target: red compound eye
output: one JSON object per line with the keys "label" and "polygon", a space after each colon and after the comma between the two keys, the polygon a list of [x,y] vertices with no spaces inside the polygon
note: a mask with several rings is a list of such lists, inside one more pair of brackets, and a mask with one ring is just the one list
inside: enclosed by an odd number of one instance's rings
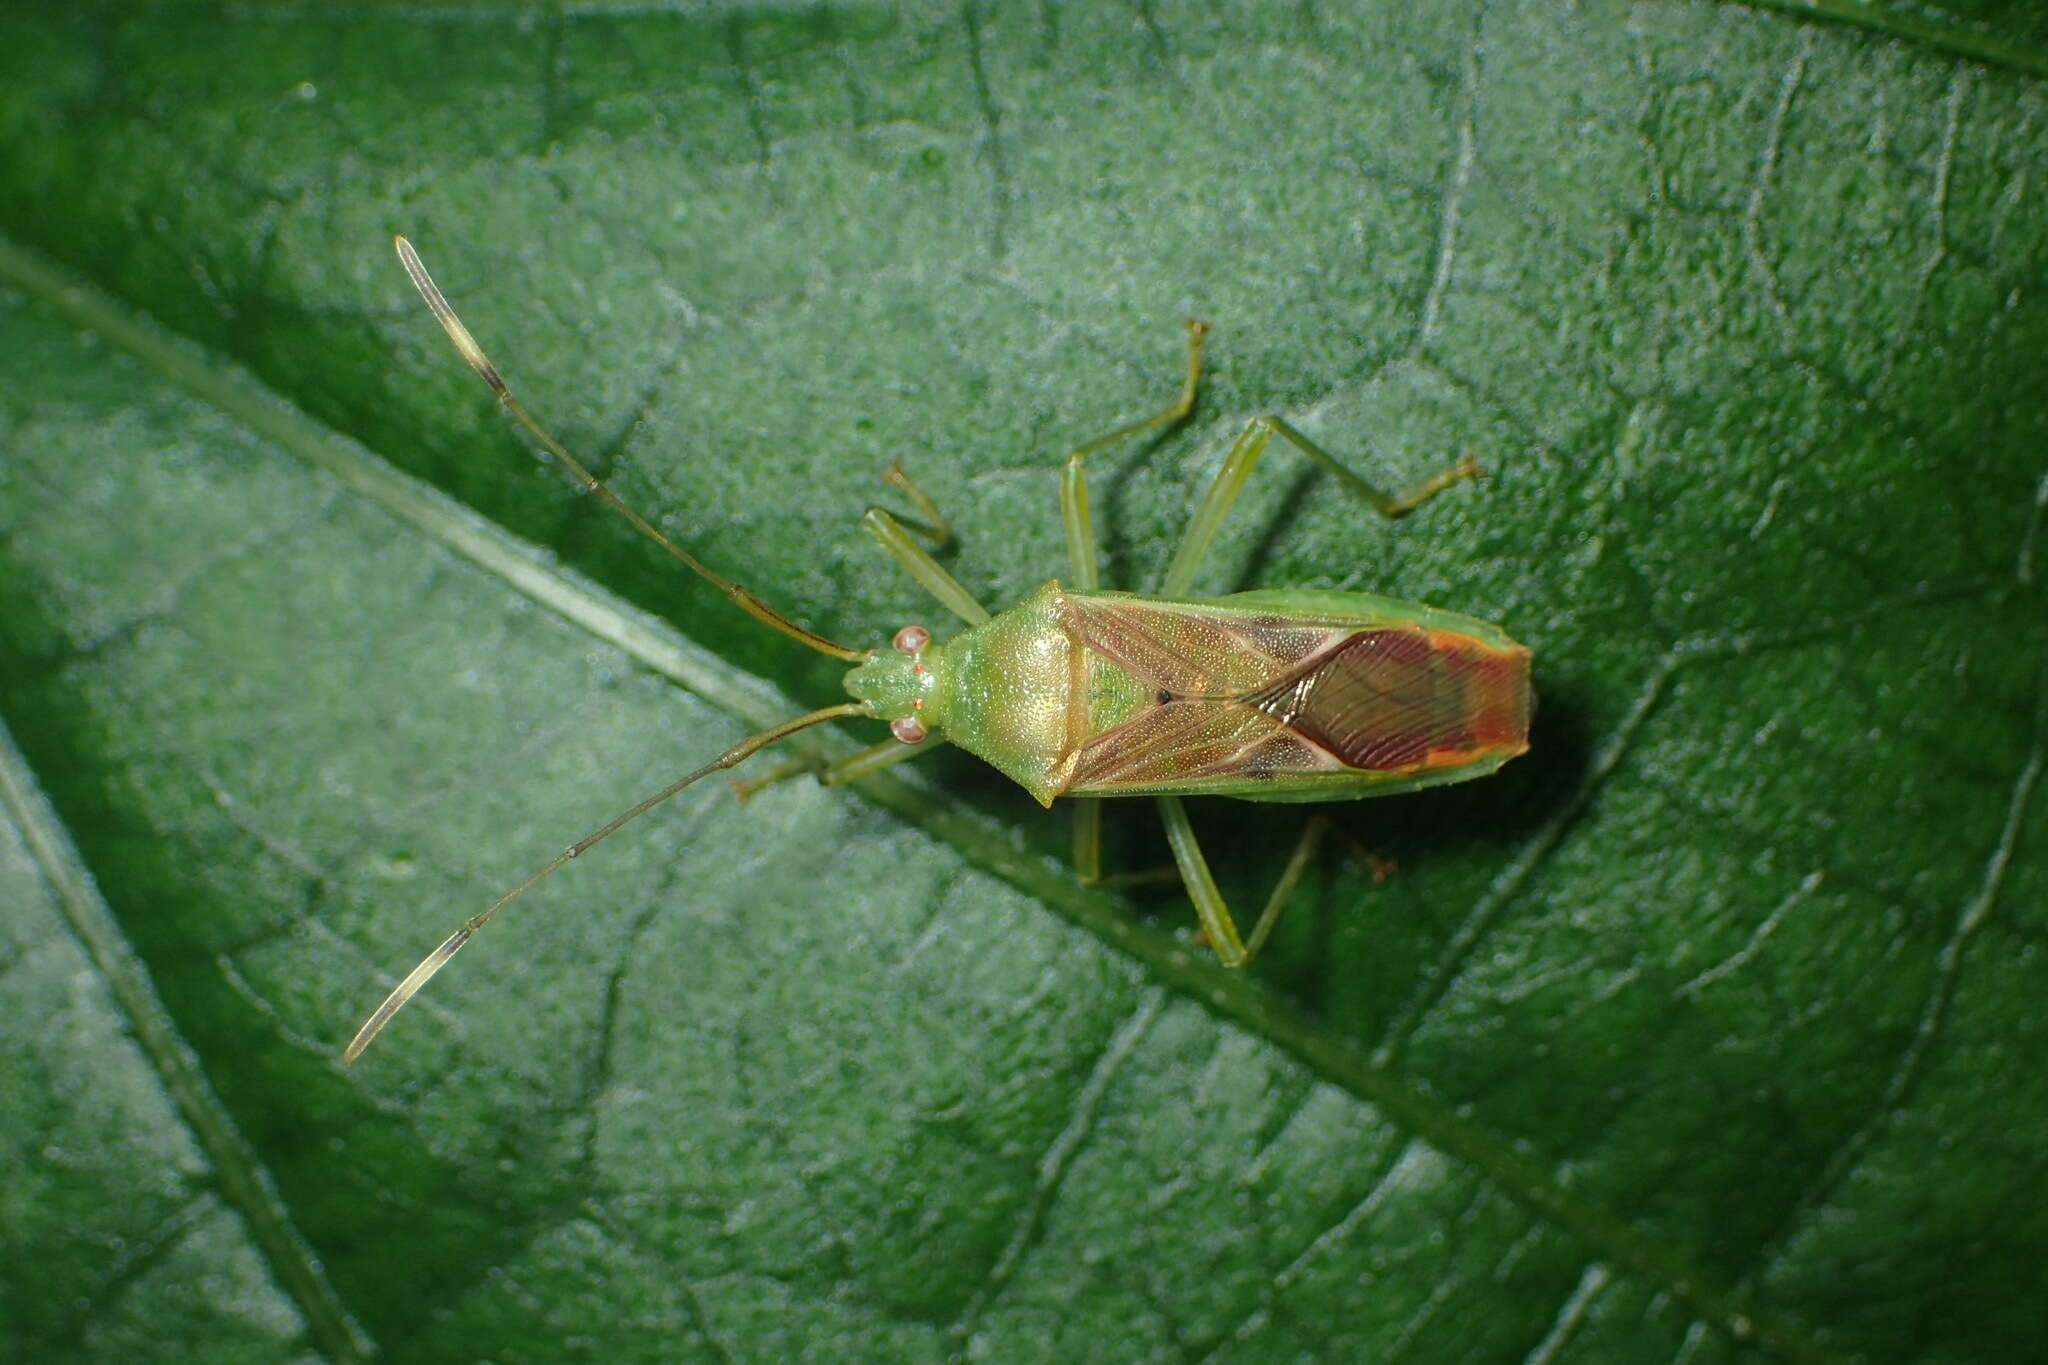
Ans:
{"label": "red compound eye", "polygon": [[929,736],[926,727],[914,717],[901,717],[890,722],[890,729],[895,738],[906,745],[914,745],[922,742]]}
{"label": "red compound eye", "polygon": [[901,628],[895,635],[892,643],[895,649],[906,654],[915,655],[924,650],[930,642],[930,632],[922,626],[911,625]]}

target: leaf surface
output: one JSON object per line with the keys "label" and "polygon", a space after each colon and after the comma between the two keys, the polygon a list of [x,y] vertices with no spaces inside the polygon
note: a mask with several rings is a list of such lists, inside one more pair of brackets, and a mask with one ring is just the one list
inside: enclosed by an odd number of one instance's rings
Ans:
{"label": "leaf surface", "polygon": [[[16,14],[0,63],[0,710],[8,1128],[0,1335],[34,1359],[948,1360],[1991,1360],[2027,1353],[2048,1229],[2038,1164],[2045,1081],[2042,517],[2048,237],[2041,32],[2020,12],[1946,10],[1997,53],[1877,19],[1810,25],[1781,8],[1487,6],[585,9],[54,7]],[[1062,867],[1065,821],[955,754],[897,769],[859,794],[787,782],[740,806],[714,781],[623,832],[495,922],[350,1070],[337,1050],[415,957],[555,850],[759,726],[837,698],[836,668],[747,620],[538,463],[440,337],[388,253],[404,230],[529,408],[671,535],[814,630],[863,646],[940,615],[858,529],[899,458],[955,522],[951,568],[994,607],[1065,571],[1055,488],[1063,450],[1170,398],[1188,314],[1215,324],[1195,420],[1091,461],[1108,583],[1155,583],[1223,453],[1249,417],[1277,412],[1390,486],[1475,451],[1490,474],[1389,527],[1287,451],[1260,467],[1199,584],[1378,591],[1495,620],[1537,652],[1534,749],[1487,782],[1334,810],[1347,837],[1400,867],[1381,885],[1358,857],[1319,862],[1264,959],[1233,977],[1204,960],[1177,889],[1083,892]],[[1284,863],[1300,814],[1215,801],[1194,814],[1226,892],[1247,921]],[[1117,866],[1166,860],[1149,806],[1111,807]]]}

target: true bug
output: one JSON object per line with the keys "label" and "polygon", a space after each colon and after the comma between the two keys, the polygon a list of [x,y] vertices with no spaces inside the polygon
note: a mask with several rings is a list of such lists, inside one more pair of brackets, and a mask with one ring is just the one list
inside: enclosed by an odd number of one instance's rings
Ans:
{"label": "true bug", "polygon": [[[1322,825],[1313,822],[1249,937],[1242,939],[1196,841],[1180,798],[1191,794],[1298,803],[1389,794],[1484,776],[1527,748],[1530,652],[1493,625],[1439,609],[1356,592],[1275,589],[1202,600],[1185,596],[1206,550],[1272,436],[1282,436],[1390,519],[1402,516],[1455,482],[1480,475],[1470,455],[1399,497],[1381,492],[1275,415],[1253,419],[1234,443],[1184,535],[1156,597],[1100,590],[1085,460],[1108,444],[1185,419],[1196,400],[1206,325],[1191,319],[1185,382],[1172,405],[1071,451],[1062,470],[1061,501],[1071,580],[1047,582],[1012,608],[992,615],[885,510],[869,508],[862,522],[900,566],[969,627],[944,643],[916,624],[897,630],[889,649],[851,649],[804,628],[705,566],[631,509],[544,430],[518,402],[401,235],[395,247],[408,275],[455,346],[517,422],[585,489],[758,621],[853,666],[844,683],[854,700],[811,712],[752,736],[585,836],[466,922],[392,990],[343,1052],[352,1063],[392,1017],[496,912],[574,857],[686,787],[808,727],[847,717],[886,720],[894,738],[823,768],[820,780],[839,784],[928,750],[942,737],[992,764],[1048,807],[1056,797],[1157,796],[1177,868],[1197,911],[1203,936],[1226,966],[1242,966],[1264,944]],[[1080,803],[1074,853],[1083,880],[1100,879],[1100,804]],[[886,477],[915,502],[934,540],[950,535],[935,505],[896,467]],[[812,768],[800,762],[770,772],[753,789]]]}

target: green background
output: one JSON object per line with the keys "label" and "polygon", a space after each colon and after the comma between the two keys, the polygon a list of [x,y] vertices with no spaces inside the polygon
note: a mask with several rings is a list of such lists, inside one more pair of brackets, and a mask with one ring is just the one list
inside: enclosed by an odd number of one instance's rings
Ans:
{"label": "green background", "polygon": [[[1485,1361],[1988,1360],[2036,1351],[2048,1234],[2041,521],[2048,490],[2048,29],[2031,5],[1101,5],[8,7],[0,34],[0,791],[0,1354],[22,1359]],[[957,754],[925,760],[861,795],[791,782],[741,807],[714,781],[619,836],[495,924],[351,1071],[335,1054],[392,979],[464,916],[571,839],[763,723],[836,699],[836,668],[746,621],[530,458],[414,298],[388,247],[402,229],[543,420],[701,556],[828,636],[877,644],[904,621],[947,624],[857,528],[898,457],[956,518],[962,580],[998,605],[1060,571],[1059,453],[1171,393],[1187,314],[1213,322],[1209,383],[1191,424],[1103,456],[1094,489],[1113,584],[1155,582],[1195,499],[1247,417],[1277,411],[1392,484],[1474,449],[1490,473],[1390,528],[1286,451],[1263,466],[1201,584],[1367,588],[1495,619],[1536,650],[1541,705],[1531,754],[1484,783],[1336,810],[1345,832],[1401,868],[1381,886],[1354,857],[1321,861],[1265,959],[1230,977],[1194,949],[1178,891],[1084,894],[1061,864],[1066,822]],[[1255,906],[1300,815],[1212,801],[1194,812],[1230,896]],[[1110,808],[1118,866],[1165,860],[1148,805]]]}

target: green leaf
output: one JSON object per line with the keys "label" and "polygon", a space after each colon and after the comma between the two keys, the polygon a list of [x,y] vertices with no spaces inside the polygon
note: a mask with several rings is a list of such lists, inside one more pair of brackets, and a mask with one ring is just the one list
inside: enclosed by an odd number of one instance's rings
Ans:
{"label": "green leaf", "polygon": [[[1787,8],[1644,6],[1032,7],[632,10],[17,7],[0,63],[0,785],[8,1199],[0,1230],[0,1344],[10,1358],[656,1360],[1989,1360],[2029,1354],[2048,1224],[2038,1171],[2045,1079],[2042,510],[2048,247],[2042,33],[2019,11],[1879,7],[1809,26]],[[406,231],[529,408],[691,550],[825,636],[865,645],[938,613],[857,527],[899,458],[955,521],[954,571],[994,606],[1063,571],[1056,474],[1063,449],[1163,403],[1179,376],[1182,316],[1215,324],[1197,417],[1090,465],[1109,582],[1154,583],[1222,453],[1250,416],[1276,411],[1393,485],[1475,450],[1490,474],[1388,527],[1286,451],[1259,470],[1201,583],[1375,590],[1496,619],[1536,650],[1541,705],[1532,752],[1486,782],[1333,811],[1397,876],[1336,855],[1317,865],[1264,959],[1234,976],[1207,961],[1177,888],[1087,893],[1061,865],[1066,822],[958,754],[897,769],[858,793],[787,782],[743,805],[709,782],[610,840],[497,920],[350,1070],[338,1049],[416,956],[556,850],[759,726],[838,697],[836,668],[750,622],[534,460],[417,303],[388,249]],[[1208,802],[1196,825],[1241,915],[1278,875],[1300,812]],[[1118,866],[1164,860],[1150,808],[1111,807]]]}

